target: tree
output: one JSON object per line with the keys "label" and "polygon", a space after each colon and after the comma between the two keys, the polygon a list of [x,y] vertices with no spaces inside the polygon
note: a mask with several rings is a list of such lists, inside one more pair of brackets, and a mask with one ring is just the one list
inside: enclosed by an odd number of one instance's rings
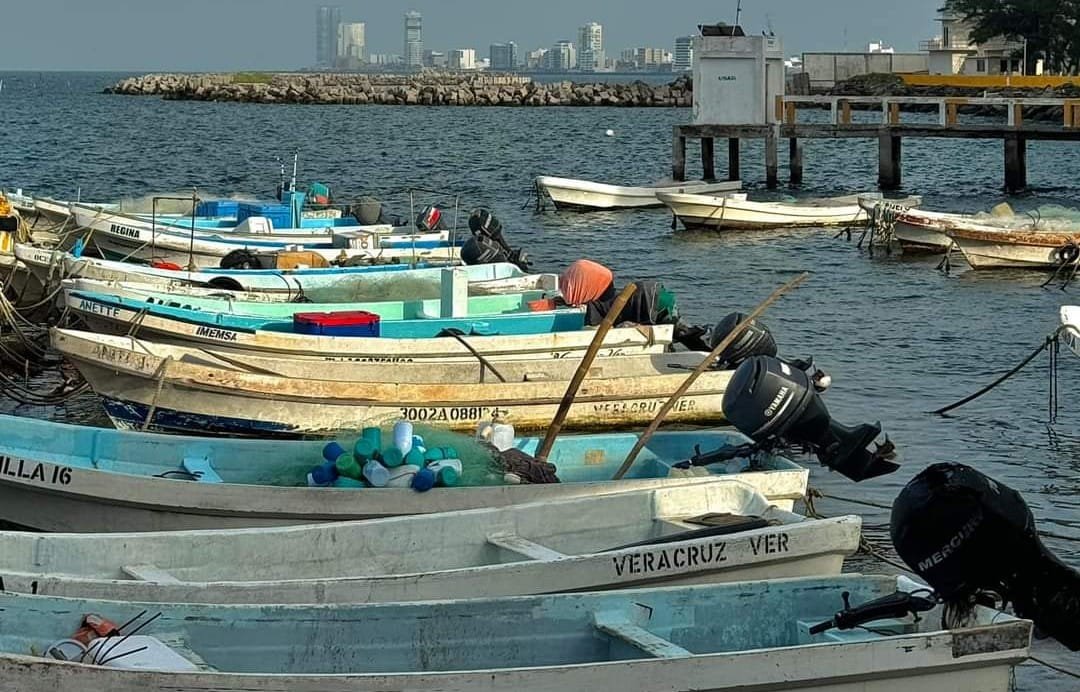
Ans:
{"label": "tree", "polygon": [[1071,73],[1080,68],[1080,0],[948,0],[943,10],[952,11],[973,26],[969,36],[973,43],[984,43],[996,38],[1026,43],[1026,55],[1025,74],[1032,74],[1037,60],[1042,57],[1045,71]]}

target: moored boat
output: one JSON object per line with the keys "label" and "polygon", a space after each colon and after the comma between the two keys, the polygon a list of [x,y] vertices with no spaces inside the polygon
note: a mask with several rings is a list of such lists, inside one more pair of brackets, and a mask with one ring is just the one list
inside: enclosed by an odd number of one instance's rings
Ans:
{"label": "moored boat", "polygon": [[974,269],[1014,268],[1047,269],[1076,264],[1080,259],[1080,234],[1052,232],[1028,228],[1007,229],[981,224],[968,220],[949,222],[945,232],[960,250],[969,264]]}
{"label": "moored boat", "polygon": [[[285,525],[455,511],[572,498],[588,498],[616,492],[677,486],[717,475],[733,477],[753,487],[777,507],[789,511],[806,490],[809,471],[790,460],[768,452],[738,449],[749,439],[730,429],[683,431],[660,430],[650,439],[627,476],[616,482],[610,480],[639,437],[634,432],[558,436],[547,460],[556,467],[558,483],[494,484],[437,488],[423,494],[408,488],[337,488],[307,487],[307,474],[322,461],[325,442],[219,438],[165,435],[81,426],[0,415],[0,520],[44,531],[147,531]],[[466,463],[490,463],[491,451],[467,444],[462,437],[425,428],[424,436],[432,447],[442,440],[457,447]],[[514,447],[528,454],[537,453],[539,438],[517,438]],[[693,473],[674,468],[692,458],[700,465]],[[347,447],[357,435],[340,440]]]}
{"label": "moored boat", "polygon": [[712,194],[738,191],[741,187],[741,181],[717,181],[667,182],[644,186],[622,186],[589,181],[549,176],[540,176],[535,179],[538,191],[547,194],[558,209],[588,210],[660,207],[664,205],[657,197],[657,192],[675,192],[691,194]]}
{"label": "moored boat", "polygon": [[1060,307],[1060,320],[1063,327],[1061,332],[1064,337],[1069,348],[1080,357],[1080,306],[1070,305]]}
{"label": "moored boat", "polygon": [[[97,689],[124,692],[159,690],[287,690],[297,692],[522,690],[530,691],[616,689],[627,692],[711,690],[715,692],[858,689],[862,692],[885,692],[917,686],[924,689],[1006,692],[1012,687],[1012,667],[1028,657],[1033,624],[977,604],[964,624],[949,625],[940,605],[922,617],[883,618],[858,607],[925,588],[903,577],[840,576],[608,592],[406,604],[298,606],[175,605],[2,594],[0,599],[6,618],[17,624],[0,634],[0,677],[20,692],[54,692],[58,689]],[[86,645],[62,642],[85,625],[86,614],[98,615],[90,623],[126,623],[117,634]],[[834,617],[838,611],[859,613],[851,628],[837,630]],[[68,655],[48,656],[56,647]]]}
{"label": "moored boat", "polygon": [[744,230],[791,227],[840,225],[857,223],[866,219],[866,212],[859,203],[859,199],[868,195],[856,195],[819,199],[804,199],[791,202],[758,202],[747,199],[745,195],[713,196],[660,192],[657,196],[669,208],[687,229]]}
{"label": "moored boat", "polygon": [[814,520],[776,508],[753,488],[731,477],[712,476],[681,486],[432,515],[278,528],[109,534],[36,534],[0,531],[0,567],[7,591],[47,595],[175,603],[362,603],[490,597],[607,589],[630,585],[653,586],[839,574],[844,558],[858,549],[861,521],[853,516]]}
{"label": "moored boat", "polygon": [[[504,419],[521,429],[543,429],[550,424],[567,388],[568,379],[464,384],[334,381],[332,369],[326,369],[326,379],[304,379],[256,374],[241,369],[210,366],[147,353],[133,338],[56,329],[52,331],[52,346],[74,364],[104,402],[107,414],[117,427],[220,434],[288,437],[327,435],[402,418],[457,430],[470,430],[493,417]],[[586,379],[567,415],[566,429],[608,429],[646,423],[686,378],[685,369],[669,374],[621,375],[617,357],[609,365],[602,365],[599,377]],[[722,421],[721,400],[732,371],[708,371],[698,378],[667,417],[668,422],[715,423]],[[370,339],[374,342],[418,343],[414,340]],[[523,337],[489,337],[506,340],[535,338],[531,335]],[[591,332],[569,332],[590,337]]]}

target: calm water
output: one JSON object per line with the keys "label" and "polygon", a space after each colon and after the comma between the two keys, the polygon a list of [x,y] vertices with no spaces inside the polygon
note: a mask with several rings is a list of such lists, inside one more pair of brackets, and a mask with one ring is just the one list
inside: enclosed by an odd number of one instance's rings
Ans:
{"label": "calm water", "polygon": [[[97,94],[120,75],[0,73],[0,183],[44,194],[92,199],[183,190],[195,185],[207,193],[272,193],[277,180],[276,158],[301,150],[301,180],[327,182],[342,201],[365,193],[400,201],[411,186],[450,191],[437,199],[495,208],[512,240],[529,248],[539,271],[558,272],[571,260],[584,256],[610,265],[621,279],[661,279],[676,292],[690,322],[712,323],[734,309],[748,310],[798,271],[812,271],[812,279],[769,311],[765,320],[788,356],[812,356],[835,377],[826,403],[842,422],[880,421],[901,452],[902,472],[857,486],[814,467],[813,484],[831,494],[889,504],[906,481],[931,462],[956,461],[971,464],[1022,491],[1044,529],[1080,539],[1077,493],[1080,488],[1080,396],[1068,385],[1080,372],[1080,361],[1062,353],[1059,422],[1047,426],[1047,357],[993,393],[944,419],[926,412],[961,398],[1018,363],[1056,327],[1057,309],[1078,291],[1044,290],[1038,273],[936,272],[936,261],[867,256],[829,230],[724,235],[673,232],[666,212],[535,215],[528,203],[533,176],[544,174],[632,182],[660,180],[669,172],[671,127],[689,118],[687,109],[513,109],[274,106],[175,102]],[[922,194],[928,208],[955,211],[986,209],[1002,200],[1002,145],[996,141],[908,140],[904,147],[904,192]],[[798,194],[829,195],[874,188],[877,151],[872,141],[808,141],[805,182]],[[1030,194],[1007,201],[1023,210],[1051,202],[1080,207],[1080,189],[1068,187],[1080,169],[1080,150],[1070,144],[1033,142],[1028,151]],[[887,512],[834,501],[818,506],[825,513],[861,512],[872,540],[887,543]],[[1020,689],[1074,690],[1076,681],[1031,664],[1018,671]],[[87,397],[58,410],[19,409],[18,413],[102,422],[95,400]],[[747,181],[764,180],[761,149],[744,144],[743,169]],[[1040,656],[1080,671],[1080,660],[1045,642],[1035,648]],[[1080,567],[1080,543],[1050,539],[1050,544],[1069,562]],[[858,565],[864,571],[880,568],[869,561]]]}

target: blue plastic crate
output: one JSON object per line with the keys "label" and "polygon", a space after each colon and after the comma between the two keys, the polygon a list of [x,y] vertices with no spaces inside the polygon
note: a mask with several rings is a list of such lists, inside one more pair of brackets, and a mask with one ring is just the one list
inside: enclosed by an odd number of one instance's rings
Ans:
{"label": "blue plastic crate", "polygon": [[201,201],[196,208],[196,215],[208,217],[236,217],[240,203],[236,200],[226,200],[211,200]]}
{"label": "blue plastic crate", "polygon": [[290,206],[273,203],[238,203],[237,222],[239,223],[250,217],[259,216],[270,219],[275,229],[286,229],[292,227],[292,214]]}

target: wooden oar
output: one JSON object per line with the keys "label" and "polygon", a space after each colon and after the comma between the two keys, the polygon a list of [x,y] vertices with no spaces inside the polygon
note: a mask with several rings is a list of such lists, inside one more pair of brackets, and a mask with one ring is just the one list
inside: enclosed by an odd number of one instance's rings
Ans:
{"label": "wooden oar", "polygon": [[742,333],[745,329],[773,303],[784,294],[804,281],[810,275],[805,272],[775,291],[759,305],[745,318],[709,353],[661,408],[647,429],[643,432],[623,463],[614,476],[612,480],[620,480],[632,466],[638,455],[674,406],[696,381]]}
{"label": "wooden oar", "polygon": [[630,283],[621,292],[599,326],[590,344],[570,382],[554,418],[535,457],[541,461],[545,461],[559,433],[579,389],[608,332],[637,288],[636,283]]}

